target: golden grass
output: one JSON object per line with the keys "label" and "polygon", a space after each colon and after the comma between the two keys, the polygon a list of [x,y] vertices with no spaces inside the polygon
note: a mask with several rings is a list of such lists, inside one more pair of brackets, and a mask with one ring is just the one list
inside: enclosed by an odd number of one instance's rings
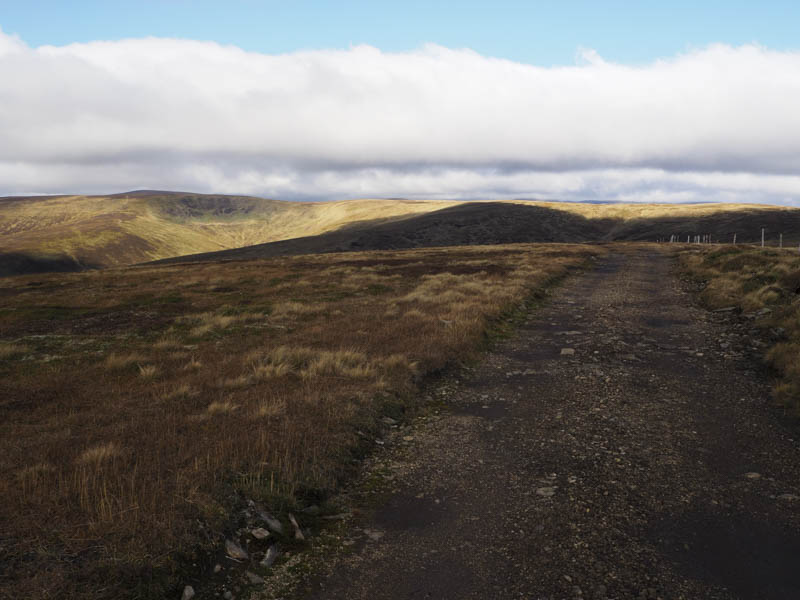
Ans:
{"label": "golden grass", "polygon": [[[460,205],[457,201],[362,199],[332,202],[287,202],[239,196],[206,196],[198,194],[155,194],[148,197],[135,196],[125,197],[68,196],[4,202],[0,218],[0,244],[6,252],[17,252],[40,257],[70,257],[88,265],[119,266],[196,253],[209,252],[326,233],[354,223],[407,218]],[[793,208],[758,205],[707,204],[693,205],[655,204],[595,204],[513,201],[503,203],[538,207],[607,223],[612,232],[634,221],[659,221],[681,219],[691,224],[716,212],[765,211],[779,219]],[[175,284],[177,290],[199,284],[213,286],[214,279],[199,275]],[[223,205],[226,211],[215,210]]]}
{"label": "golden grass", "polygon": [[76,460],[77,463],[82,465],[99,464],[104,462],[120,454],[120,450],[114,442],[108,442],[106,443],[100,444],[87,449],[82,453],[79,456]]}
{"label": "golden grass", "polygon": [[144,378],[151,378],[155,376],[158,370],[158,369],[155,365],[149,364],[151,365],[138,365],[139,375]]}
{"label": "golden grass", "polygon": [[0,359],[10,358],[21,355],[28,352],[29,348],[26,346],[9,342],[0,342]]}
{"label": "golden grass", "polygon": [[[299,489],[323,497],[337,486],[360,439],[355,430],[374,431],[385,414],[399,415],[416,402],[414,391],[422,376],[476,356],[490,326],[538,290],[603,249],[580,246],[516,245],[301,257],[258,261],[122,269],[67,275],[41,275],[0,280],[0,344],[26,348],[24,359],[14,350],[0,364],[0,527],[5,559],[15,564],[12,581],[0,583],[2,593],[24,598],[81,597],[87,598],[166,597],[182,581],[175,563],[196,547],[214,553],[214,540],[229,524],[227,519],[242,496],[269,504],[272,510],[295,506]],[[200,530],[215,532],[205,539]]]}
{"label": "golden grass", "polygon": [[145,359],[142,355],[136,354],[118,354],[112,353],[106,357],[104,364],[107,369],[124,369],[132,365],[141,363]]}
{"label": "golden grass", "polygon": [[761,310],[768,309],[756,322],[760,327],[782,328],[785,339],[774,344],[765,355],[765,360],[777,371],[779,378],[773,389],[776,400],[800,414],[800,258],[796,250],[764,249],[741,245],[737,246],[707,247],[683,252],[680,258],[684,268],[695,277],[707,283],[700,297],[709,308],[737,307],[746,313],[756,315]]}

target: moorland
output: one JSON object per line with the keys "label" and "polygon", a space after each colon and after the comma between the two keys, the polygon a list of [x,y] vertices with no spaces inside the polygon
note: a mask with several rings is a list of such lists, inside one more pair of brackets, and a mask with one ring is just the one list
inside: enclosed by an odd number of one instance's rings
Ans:
{"label": "moorland", "polygon": [[473,244],[616,241],[651,241],[675,239],[685,241],[697,235],[710,235],[712,241],[732,241],[735,233],[740,244],[757,242],[764,227],[769,245],[776,245],[781,233],[786,246],[800,244],[800,211],[796,208],[740,204],[597,204],[511,200],[492,202],[424,201],[396,199],[370,199],[329,202],[290,202],[241,196],[209,195],[174,192],[139,191],[105,196],[0,197],[0,276],[53,271],[70,271],[126,265],[193,255],[190,260],[263,257],[342,251],[377,250]]}
{"label": "moorland", "polygon": [[[248,547],[259,561],[278,542],[289,550],[305,544],[294,539],[288,514],[303,512],[303,526],[315,531],[340,509],[329,500],[373,449],[389,423],[401,423],[420,406],[420,389],[453,367],[473,363],[510,319],[530,311],[555,283],[631,242],[681,240],[661,248],[680,257],[680,269],[701,291],[698,297],[708,308],[747,319],[776,334],[766,356],[775,373],[774,398],[794,411],[800,394],[798,302],[800,259],[789,247],[800,243],[800,209],[751,205],[659,205],[361,200],[326,203],[293,203],[238,196],[209,196],[171,192],[135,192],[110,196],[71,196],[0,199],[0,336],[0,563],[3,598],[178,598],[185,580],[202,576],[229,539],[244,506],[272,513],[284,529]],[[686,238],[708,234],[713,242],[731,242],[734,232],[740,244],[685,244]],[[764,227],[769,248],[756,247]]]}

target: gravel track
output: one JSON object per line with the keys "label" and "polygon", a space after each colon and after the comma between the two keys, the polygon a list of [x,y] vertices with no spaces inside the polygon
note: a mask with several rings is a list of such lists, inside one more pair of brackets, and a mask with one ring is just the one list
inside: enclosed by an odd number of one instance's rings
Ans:
{"label": "gravel track", "polygon": [[719,346],[733,325],[695,306],[691,295],[673,273],[670,255],[640,248],[616,250],[592,271],[571,279],[478,364],[433,392],[448,407],[379,459],[394,490],[364,525],[369,536],[353,553],[329,557],[328,576],[315,581],[311,599],[444,599],[491,598],[800,599],[800,432],[770,406],[767,378],[749,356]]}

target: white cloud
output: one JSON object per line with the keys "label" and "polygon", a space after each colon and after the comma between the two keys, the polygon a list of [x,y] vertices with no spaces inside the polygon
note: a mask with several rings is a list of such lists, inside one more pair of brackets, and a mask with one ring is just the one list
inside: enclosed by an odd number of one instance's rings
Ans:
{"label": "white cloud", "polygon": [[0,195],[26,190],[91,192],[143,187],[258,194],[284,198],[378,196],[441,197],[522,197],[800,202],[800,80],[800,53],[772,51],[758,46],[713,46],[637,67],[606,62],[592,50],[581,50],[577,66],[542,68],[431,45],[412,52],[386,53],[371,47],[265,55],[215,43],[153,38],[33,48],[0,30]]}

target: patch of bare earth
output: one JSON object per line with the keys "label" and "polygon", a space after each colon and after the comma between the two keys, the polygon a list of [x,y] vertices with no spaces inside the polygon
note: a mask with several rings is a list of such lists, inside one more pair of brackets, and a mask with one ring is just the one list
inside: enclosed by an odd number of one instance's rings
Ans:
{"label": "patch of bare earth", "polygon": [[672,257],[654,250],[631,248],[612,255],[597,269],[567,283],[544,308],[532,313],[514,336],[498,345],[479,365],[444,383],[432,394],[442,407],[416,426],[395,433],[395,444],[376,456],[372,467],[350,498],[354,506],[369,506],[369,482],[378,479],[384,496],[368,517],[356,518],[336,535],[348,553],[331,553],[300,596],[322,599],[398,599],[402,598],[791,599],[800,597],[800,573],[795,566],[800,547],[800,446],[797,429],[771,404],[767,376],[747,352],[719,346],[730,326],[727,317],[702,310],[672,272]]}

